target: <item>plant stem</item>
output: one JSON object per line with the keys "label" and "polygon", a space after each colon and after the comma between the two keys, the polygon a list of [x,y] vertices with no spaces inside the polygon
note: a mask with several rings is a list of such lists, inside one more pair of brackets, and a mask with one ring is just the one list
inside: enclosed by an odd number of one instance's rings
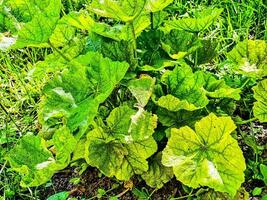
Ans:
{"label": "plant stem", "polygon": [[153,17],[153,12],[150,12],[150,18],[151,26],[151,30],[155,29],[154,28]]}
{"label": "plant stem", "polygon": [[131,65],[133,71],[135,70],[138,64],[137,59],[137,46],[136,35],[133,22],[131,22],[133,21],[129,22],[129,26],[131,30],[132,36],[132,45],[133,55],[131,59],[131,63],[132,67]]}
{"label": "plant stem", "polygon": [[2,110],[3,110],[13,123],[15,125],[19,132],[19,135],[21,138],[22,134],[21,136],[22,132],[19,127],[16,123],[15,121],[10,115],[6,109],[2,104],[0,101],[0,106]]}
{"label": "plant stem", "polygon": [[246,124],[250,122],[256,121],[258,119],[254,117],[255,118],[253,118],[246,120],[238,122],[236,122],[236,124],[241,125]]}
{"label": "plant stem", "polygon": [[247,84],[250,80],[250,78],[248,78],[242,85],[240,88],[241,89],[243,89]]}

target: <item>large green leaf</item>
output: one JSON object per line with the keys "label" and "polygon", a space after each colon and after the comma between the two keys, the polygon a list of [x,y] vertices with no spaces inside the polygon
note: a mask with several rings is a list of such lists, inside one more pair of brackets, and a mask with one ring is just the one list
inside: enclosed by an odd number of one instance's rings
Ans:
{"label": "large green leaf", "polygon": [[47,6],[48,8],[50,4],[50,0],[37,1],[33,0],[6,0],[5,3],[6,6],[10,8],[13,13],[17,16],[18,16],[19,20],[26,23],[32,20],[36,14],[38,14],[43,11],[50,13],[55,11],[47,9]]}
{"label": "large green leaf", "polygon": [[[47,46],[47,42],[48,42],[50,37],[53,33],[59,19],[60,15],[61,1],[59,0],[52,0],[48,2],[44,2],[44,4],[40,3],[41,8],[37,10],[33,13],[31,13],[32,17],[32,19],[22,27],[22,28],[18,33],[18,37],[16,43],[11,47],[14,48],[21,48],[29,46],[34,46],[38,47]],[[31,4],[28,6],[34,6],[35,8],[35,4]]]}
{"label": "large green leaf", "polygon": [[250,77],[259,78],[260,78],[267,75],[267,46],[265,41],[261,40],[244,40],[246,41],[239,42],[234,49],[227,54],[228,59],[232,61],[235,65],[236,70],[240,73]]}
{"label": "large green leaf", "polygon": [[260,121],[261,122],[267,122],[267,79],[264,79],[264,80],[258,83],[257,86],[253,87],[254,95],[254,97],[257,101],[254,103],[253,110],[255,117],[257,117]]}
{"label": "large green leaf", "polygon": [[163,29],[167,31],[169,31],[173,29],[182,30],[190,32],[200,32],[205,30],[211,26],[218,18],[223,11],[223,9],[214,8],[210,8],[200,12],[196,12],[194,15],[196,16],[193,18],[185,18],[174,20],[172,20],[166,21],[165,26]]}
{"label": "large green leaf", "polygon": [[138,102],[138,105],[142,107],[145,107],[149,100],[152,94],[155,82],[155,79],[154,79],[149,76],[142,76],[140,79],[132,80],[128,83],[128,87],[131,92]]}
{"label": "large green leaf", "polygon": [[176,59],[181,59],[195,51],[200,47],[201,47],[201,43],[200,41],[194,34],[183,31],[175,30],[171,30],[170,33],[166,34],[164,38],[162,40],[162,46],[164,50],[168,53],[171,58]]}
{"label": "large green leaf", "polygon": [[68,25],[67,19],[66,15],[59,20],[58,21],[54,30],[53,31],[53,32],[49,38],[49,42],[52,43],[53,46],[58,47],[62,47],[66,45],[71,43],[71,42],[74,38],[76,32],[76,28]]}
{"label": "large green leaf", "polygon": [[228,193],[232,196],[234,196],[244,180],[245,161],[241,149],[240,149],[236,140],[232,138],[231,133],[236,127],[230,117],[218,117],[212,113],[211,114],[203,118],[195,124],[195,131],[187,126],[177,129],[175,128],[171,129],[171,136],[166,147],[163,152],[163,156],[162,163],[166,166],[173,168],[176,178],[186,185],[195,188],[202,186],[207,186],[219,191]]}
{"label": "large green leaf", "polygon": [[166,183],[173,177],[173,173],[172,168],[164,166],[161,162],[162,156],[161,152],[160,154],[159,152],[153,159],[149,166],[149,170],[143,174],[142,173],[142,177],[150,187],[154,187],[159,188],[163,187],[165,183]]}
{"label": "large green leaf", "polygon": [[27,135],[20,139],[18,146],[17,144],[10,152],[7,159],[10,163],[12,169],[20,173],[22,176],[21,186],[26,187],[38,186],[48,181],[56,171],[60,169],[56,165],[56,161],[52,154],[46,147],[44,140],[38,136],[31,135]]}
{"label": "large green leaf", "polygon": [[161,107],[165,108],[171,111],[177,111],[182,109],[191,111],[199,109],[204,107],[208,104],[208,100],[203,89],[204,81],[203,77],[197,76],[194,74],[189,66],[184,64],[185,65],[175,67],[174,71],[168,71],[163,74],[162,78],[162,82],[166,84],[168,88],[168,95],[160,97],[157,103]]}
{"label": "large green leaf", "polygon": [[199,71],[195,73],[195,75],[200,76],[203,78],[204,78],[205,82],[204,88],[206,91],[207,96],[214,98],[231,98],[235,100],[239,100],[241,91],[240,89],[231,88],[230,86],[226,85],[225,81],[223,79],[217,80],[212,74],[208,72]]}
{"label": "large green leaf", "polygon": [[120,136],[124,137],[128,132],[129,127],[131,123],[131,119],[130,121],[131,116],[135,114],[135,111],[129,107],[127,106],[121,106],[112,110],[112,111],[106,120],[109,127],[112,131],[112,132],[116,133],[116,137],[119,138],[120,138]]}
{"label": "large green leaf", "polygon": [[123,21],[124,22],[128,22],[133,20],[141,14],[146,4],[146,0],[137,0],[133,1],[125,0],[115,0],[117,1],[111,0],[102,0],[104,1],[98,0],[93,0],[91,4],[89,5],[88,9],[93,12],[101,16],[112,18]]}
{"label": "large green leaf", "polygon": [[57,171],[63,169],[69,165],[71,153],[73,152],[76,145],[76,140],[67,127],[62,127],[57,130],[53,136],[52,140],[49,142],[49,146],[53,146],[55,156],[48,150],[44,139],[39,136],[27,135],[22,138],[19,143],[9,152],[8,159],[13,170],[19,172],[22,176],[21,186],[26,187],[39,186],[50,180],[53,174]]}
{"label": "large green leaf", "polygon": [[157,145],[152,135],[156,126],[156,116],[141,109],[137,112],[127,106],[120,106],[112,111],[110,115],[107,119],[107,127],[103,128],[98,126],[93,130],[87,134],[87,141],[85,145],[85,158],[88,163],[89,164],[98,168],[107,176],[114,176],[120,180],[128,180],[135,174],[140,174],[148,170],[148,164],[146,160],[149,157],[157,150]]}
{"label": "large green leaf", "polygon": [[[78,38],[76,38],[73,42],[68,45],[67,45],[60,50],[60,52],[55,51],[52,53],[46,56],[44,61],[39,61],[33,65],[32,70],[28,73],[29,77],[34,78],[38,80],[43,80],[43,77],[48,74],[53,74],[64,69],[69,67],[69,60],[72,60],[81,54],[84,49],[85,43],[86,45],[85,40]],[[61,55],[62,53],[64,57]]]}
{"label": "large green leaf", "polygon": [[[104,37],[110,38],[117,41],[124,40],[131,40],[132,38],[132,32],[131,28],[127,23],[126,25],[118,24],[112,26],[102,22],[96,22],[88,13],[84,12],[73,12],[66,16],[67,22],[71,25],[80,29],[86,30],[100,35]],[[144,29],[145,29],[150,25],[150,21],[148,16],[144,15],[140,15],[142,16],[137,17],[133,23],[134,28],[135,32],[135,36],[138,37]]]}
{"label": "large green leaf", "polygon": [[89,6],[88,7],[89,10],[101,16],[111,18],[125,22],[128,22],[133,21],[139,16],[143,14],[146,14],[150,12],[157,12],[162,10],[174,1],[172,0],[137,0],[133,1],[125,0],[102,0],[104,1],[98,0],[93,0]]}
{"label": "large green leaf", "polygon": [[172,0],[148,0],[145,8],[146,8],[147,11],[153,12],[157,12],[162,10],[174,1]]}
{"label": "large green leaf", "polygon": [[85,152],[85,158],[88,164],[89,164],[96,167],[103,173],[107,176],[114,176],[117,171],[117,168],[119,168],[123,161],[124,157],[128,153],[126,148],[118,141],[115,140],[112,136],[107,133],[105,133],[103,129],[99,127],[97,127],[92,131],[88,133],[87,137],[87,141],[85,144],[86,147]]}
{"label": "large green leaf", "polygon": [[44,127],[46,129],[54,127],[65,122],[72,132],[79,127],[82,128],[87,128],[97,113],[98,105],[104,101],[111,93],[115,87],[124,76],[129,66],[126,62],[114,62],[107,58],[103,58],[99,53],[90,52],[85,55],[79,56],[70,63],[70,69],[67,69],[53,79],[45,88],[45,98],[42,100],[39,112],[39,117],[40,121]]}
{"label": "large green leaf", "polygon": [[169,127],[177,127],[188,126],[193,127],[196,121],[200,120],[203,116],[201,110],[191,111],[184,110],[180,110],[176,112],[173,112],[163,108],[158,108],[156,112],[160,123],[164,126]]}
{"label": "large green leaf", "polygon": [[196,200],[204,200],[202,199],[209,200],[245,200],[249,199],[249,193],[243,188],[241,188],[236,194],[234,197],[229,196],[227,193],[217,192],[216,192],[212,189],[203,189],[203,191],[199,190],[198,193]]}
{"label": "large green leaf", "polygon": [[70,160],[71,153],[73,152],[76,146],[77,142],[77,141],[70,131],[67,127],[62,127],[55,131],[55,132],[51,141],[55,148],[56,157],[57,163],[63,166],[63,168],[67,166],[69,164]]}
{"label": "large green leaf", "polygon": [[134,52],[131,47],[131,42],[123,40],[119,41],[111,40],[99,35],[94,33],[90,33],[90,34],[87,41],[87,49],[90,51],[95,51],[99,52],[105,57],[107,57],[115,61],[125,61],[129,63],[131,63],[131,57],[133,56]]}

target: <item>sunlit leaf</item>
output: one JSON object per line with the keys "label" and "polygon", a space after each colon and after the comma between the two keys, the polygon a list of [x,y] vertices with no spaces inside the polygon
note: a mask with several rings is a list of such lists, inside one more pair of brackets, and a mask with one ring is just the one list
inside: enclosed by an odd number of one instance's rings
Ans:
{"label": "sunlit leaf", "polygon": [[163,29],[167,31],[169,31],[173,29],[182,30],[190,32],[200,32],[205,30],[211,26],[218,18],[223,11],[223,9],[214,8],[210,8],[200,12],[196,12],[192,18],[188,17],[180,18],[182,19],[170,20],[166,21],[166,24],[164,28]]}
{"label": "sunlit leaf", "polygon": [[93,130],[87,134],[87,139],[85,153],[85,158],[87,163],[100,169],[106,176],[114,176],[120,180],[128,180],[135,174],[141,174],[148,170],[148,164],[146,160],[149,157],[157,150],[157,145],[152,135],[156,126],[157,117],[141,109],[137,112],[127,106],[121,106],[114,109],[111,113],[107,120],[107,127],[104,129],[98,126]]}
{"label": "sunlit leaf", "polygon": [[149,166],[149,167],[148,171],[143,174],[142,173],[142,178],[147,182],[145,183],[151,187],[161,188],[162,187],[173,177],[173,172],[171,167],[167,167],[161,164],[162,154],[160,153],[158,153],[153,159]]}
{"label": "sunlit leaf", "polygon": [[151,12],[155,12],[163,10],[163,9],[173,2],[173,0],[148,0],[148,1],[145,8],[149,11]]}
{"label": "sunlit leaf", "polygon": [[208,100],[203,89],[202,88],[204,84],[204,79],[201,77],[194,74],[189,66],[185,65],[178,66],[172,71],[167,71],[162,77],[162,82],[166,84],[168,88],[168,94],[159,98],[158,102],[157,102],[159,106],[167,109],[171,111],[177,111],[183,109],[191,111],[199,109],[204,107],[208,104]]}
{"label": "sunlit leaf", "polygon": [[[16,42],[12,47],[13,48],[21,48],[29,46],[42,47],[48,46],[49,39],[52,34],[53,34],[54,30],[55,29],[60,16],[60,12],[61,2],[60,0],[51,0],[48,5],[39,4],[45,8],[41,9],[40,9],[34,13],[31,13],[32,17],[32,19],[23,26],[21,30],[19,30],[18,34],[18,38]],[[34,6],[36,5],[32,5],[30,6]]]}
{"label": "sunlit leaf", "polygon": [[41,103],[39,114],[39,119],[45,129],[57,126],[65,122],[72,132],[79,127],[87,128],[87,126],[91,123],[97,112],[98,106],[101,103],[109,96],[115,87],[124,76],[129,66],[126,62],[114,62],[107,58],[103,58],[99,53],[90,52],[85,55],[80,56],[73,60],[70,65],[70,69],[67,69],[57,76],[46,86],[45,91],[46,96]]}
{"label": "sunlit leaf", "polygon": [[261,121],[259,122],[267,122],[267,79],[265,79],[257,84],[257,86],[253,87],[254,94],[254,98],[257,100],[254,104],[253,108],[253,112],[256,118],[257,118]]}
{"label": "sunlit leaf", "polygon": [[60,169],[56,165],[56,161],[52,154],[46,147],[44,140],[38,136],[26,135],[20,141],[18,145],[9,152],[8,159],[10,163],[12,169],[20,173],[22,176],[21,186],[26,187],[37,186],[42,184],[46,182],[51,178],[55,171]]}
{"label": "sunlit leaf", "polygon": [[144,107],[145,107],[149,100],[152,94],[154,85],[155,83],[155,79],[154,79],[149,76],[142,76],[140,79],[132,80],[128,83],[128,87],[131,92],[136,99],[137,99],[139,106]]}
{"label": "sunlit leaf", "polygon": [[217,80],[212,74],[208,72],[199,71],[195,73],[197,76],[201,76],[205,81],[204,89],[208,92],[206,92],[207,96],[214,98],[231,98],[235,100],[239,100],[240,98],[241,89],[237,89],[229,87],[231,86],[226,85],[225,81],[223,79]]}
{"label": "sunlit leaf", "polygon": [[[128,24],[117,24],[112,26],[102,22],[96,22],[88,13],[84,12],[73,12],[66,16],[66,18],[67,22],[71,25],[80,29],[86,30],[100,35],[104,37],[110,38],[117,41],[124,40],[131,40],[132,38],[132,30],[130,25]],[[135,32],[135,36],[138,37],[141,33],[144,30],[150,25],[150,21],[148,16],[144,15],[140,15],[133,23],[133,25]]]}
{"label": "sunlit leaf", "polygon": [[117,1],[111,0],[102,0],[104,1],[97,0],[93,0],[91,4],[89,5],[88,9],[93,12],[101,16],[106,17],[112,18],[126,22],[131,21],[137,17],[141,14],[146,4],[146,0],[135,0],[137,1],[121,0]]}
{"label": "sunlit leaf", "polygon": [[194,188],[197,188],[201,186],[207,186],[221,192],[228,192],[233,198],[244,180],[245,160],[236,140],[232,138],[231,133],[236,127],[234,123],[230,117],[218,117],[211,113],[211,114],[203,118],[195,124],[195,131],[187,126],[177,129],[175,128],[171,129],[171,136],[166,147],[163,152],[163,158],[162,163],[166,166],[173,167],[174,173],[177,179],[181,181],[184,184]]}
{"label": "sunlit leaf", "polygon": [[256,78],[260,78],[267,75],[267,58],[266,60],[267,52],[267,46],[265,41],[263,40],[244,40],[246,41],[239,42],[234,49],[227,54],[228,59],[234,63],[235,65],[236,71],[247,76]]}
{"label": "sunlit leaf", "polygon": [[197,50],[200,46],[201,48],[201,43],[199,39],[193,34],[183,31],[176,30],[172,30],[171,32],[166,35],[165,36],[162,41],[162,48],[168,53],[171,58],[176,59],[181,59]]}

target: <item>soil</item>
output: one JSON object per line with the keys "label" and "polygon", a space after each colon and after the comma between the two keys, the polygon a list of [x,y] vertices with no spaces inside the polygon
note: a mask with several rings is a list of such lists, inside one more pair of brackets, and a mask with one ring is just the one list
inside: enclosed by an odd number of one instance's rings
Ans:
{"label": "soil", "polygon": [[[52,179],[52,186],[42,189],[41,195],[41,200],[45,200],[46,199],[57,192],[66,191],[70,191],[72,197],[76,197],[77,199],[97,197],[98,189],[104,189],[105,191],[109,191],[106,195],[99,199],[108,199],[108,197],[116,196],[123,200],[138,200],[138,197],[134,195],[132,189],[128,189],[125,187],[125,183],[117,181],[117,180],[103,176],[99,178],[99,171],[95,168],[90,167],[84,173],[81,177],[79,184],[75,185],[69,182],[70,179],[74,178],[79,176],[74,169],[65,170],[54,175]],[[183,195],[178,191],[178,188],[181,188],[181,184],[176,180],[174,178],[170,181],[162,188],[158,190],[154,191],[155,189],[147,186],[144,181],[138,180],[138,177],[134,177],[131,184],[136,188],[140,190],[145,187],[149,196],[152,192],[151,199],[165,200],[171,197],[179,196]]]}

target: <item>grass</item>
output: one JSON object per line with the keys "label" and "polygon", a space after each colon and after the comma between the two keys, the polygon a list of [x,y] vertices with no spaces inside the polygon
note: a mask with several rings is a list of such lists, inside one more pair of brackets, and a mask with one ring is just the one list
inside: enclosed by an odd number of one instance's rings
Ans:
{"label": "grass", "polygon": [[[9,170],[9,166],[3,159],[5,155],[13,145],[17,143],[18,139],[25,134],[29,132],[37,133],[39,128],[37,118],[38,101],[41,95],[43,85],[47,77],[40,81],[34,79],[30,77],[30,73],[33,67],[29,62],[33,64],[42,59],[50,53],[52,49],[42,49],[32,48],[6,53],[0,51],[0,146],[0,199],[38,199],[41,191],[37,188],[29,189],[22,189],[19,185],[20,177],[15,173]],[[224,11],[219,22],[208,37],[215,37],[219,42],[219,47],[226,47],[220,49],[219,56],[223,59],[224,53],[233,47],[237,42],[248,38],[257,39],[267,39],[267,17],[267,5],[266,1],[258,0],[228,0],[216,1],[206,0],[202,1],[198,0],[176,0],[169,8],[174,15],[183,15],[190,12],[195,9],[202,9],[209,6],[224,8]],[[244,142],[248,145],[252,154],[250,159],[249,170],[247,175],[250,180],[258,176],[254,164],[258,162],[261,150],[259,150],[256,136],[253,123],[250,128],[253,133],[248,136],[244,131],[241,131]],[[83,1],[65,1],[65,13],[76,9],[82,6]],[[244,101],[242,105],[247,104]],[[245,112],[251,112],[246,109]]]}

